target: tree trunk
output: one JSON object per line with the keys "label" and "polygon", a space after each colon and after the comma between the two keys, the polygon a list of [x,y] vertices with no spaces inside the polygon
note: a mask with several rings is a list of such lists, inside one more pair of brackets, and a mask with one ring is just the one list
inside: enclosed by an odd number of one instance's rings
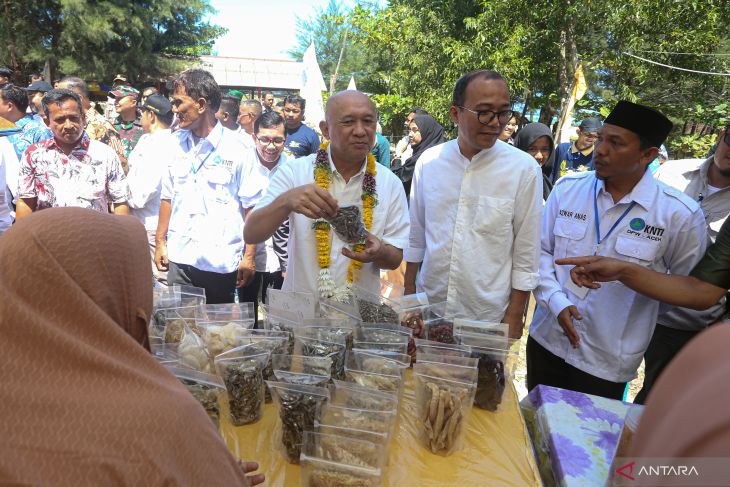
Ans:
{"label": "tree trunk", "polygon": [[[561,121],[565,118],[569,103],[574,80],[573,80],[578,63],[577,47],[575,41],[575,19],[569,15],[565,20],[564,28],[560,31],[560,40],[559,44],[560,58],[560,62],[558,74],[559,89],[560,97],[560,111]],[[558,122],[554,136],[556,144],[561,143],[560,136],[563,128],[562,122]],[[569,9],[573,0],[566,0],[566,10],[570,10]]]}
{"label": "tree trunk", "polygon": [[330,77],[330,95],[334,94],[334,89],[339,70],[345,49],[347,41],[349,30],[345,30],[343,41],[334,74]]}

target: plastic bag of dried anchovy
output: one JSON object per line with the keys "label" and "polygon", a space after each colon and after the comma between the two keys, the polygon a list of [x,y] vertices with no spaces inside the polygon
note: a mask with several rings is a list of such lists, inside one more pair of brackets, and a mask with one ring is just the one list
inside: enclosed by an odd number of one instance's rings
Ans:
{"label": "plastic bag of dried anchovy", "polygon": [[328,357],[332,360],[331,375],[332,378],[340,379],[344,378],[344,366],[348,334],[351,333],[351,329],[332,329],[325,327],[300,327],[296,332],[295,338],[299,345],[301,351],[301,355],[315,357]]}
{"label": "plastic bag of dried anchovy", "polygon": [[476,335],[460,334],[462,343],[470,345],[471,351],[471,357],[478,359],[478,368],[477,389],[475,399],[475,406],[491,411],[497,411],[502,399],[506,384],[512,378],[515,365],[518,361],[519,354],[515,347],[516,340],[497,337],[487,337]]}
{"label": "plastic bag of dried anchovy", "polygon": [[262,352],[252,347],[243,346],[215,357],[215,365],[218,375],[222,378],[228,392],[230,421],[235,426],[240,426],[257,422],[262,417],[265,400],[265,388],[263,372],[270,355],[270,352]]}
{"label": "plastic bag of dried anchovy", "polygon": [[392,300],[371,292],[358,285],[353,285],[352,288],[357,308],[361,318],[364,323],[387,323],[396,324],[400,323],[396,304]]}
{"label": "plastic bag of dried anchovy", "polygon": [[414,368],[416,414],[418,425],[418,440],[426,448],[435,454],[446,456],[450,455],[462,447],[467,424],[476,389],[476,369],[472,375],[473,379],[469,380],[463,370],[454,371],[451,366],[443,364],[424,364],[416,363]]}
{"label": "plastic bag of dried anchovy", "polygon": [[361,322],[350,319],[343,320],[316,318],[318,319],[306,319],[302,320],[302,326],[309,328],[322,328],[327,334],[332,333],[336,335],[344,335],[346,338],[346,346],[348,350],[352,349],[353,345],[354,332]]}
{"label": "plastic bag of dried anchovy", "polygon": [[270,307],[267,305],[261,305],[260,308],[264,314],[264,329],[272,331],[283,331],[287,333],[289,337],[288,349],[287,353],[291,354],[294,353],[295,342],[294,335],[295,330],[301,326],[301,320],[295,314],[288,311]]}
{"label": "plastic bag of dried anchovy", "polygon": [[271,391],[278,413],[279,420],[274,435],[275,446],[282,452],[282,456],[290,463],[299,463],[304,431],[313,429],[315,420],[319,420],[322,406],[329,400],[330,394],[328,389],[324,387],[301,385],[270,381],[265,381]]}
{"label": "plastic bag of dried anchovy", "polygon": [[220,402],[221,396],[225,396],[225,387],[222,381],[218,376],[204,373],[187,368],[179,367],[167,367],[175,375],[202,406],[217,429],[220,427]]}
{"label": "plastic bag of dried anchovy", "polygon": [[363,242],[368,234],[367,230],[364,223],[360,204],[356,203],[345,203],[340,205],[335,216],[328,220],[332,229],[341,241],[351,244],[355,244]]}
{"label": "plastic bag of dried anchovy", "polygon": [[296,355],[287,355],[277,354],[272,356],[273,369],[275,380],[288,383],[295,384],[317,386],[325,386],[330,382],[332,363],[331,358],[325,357],[312,357]]}

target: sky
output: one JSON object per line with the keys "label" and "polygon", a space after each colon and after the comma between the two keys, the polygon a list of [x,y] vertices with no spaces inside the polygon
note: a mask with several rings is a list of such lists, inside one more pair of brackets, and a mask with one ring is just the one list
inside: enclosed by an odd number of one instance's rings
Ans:
{"label": "sky", "polygon": [[[268,58],[273,59],[290,59],[286,51],[296,46],[296,17],[309,18],[318,7],[325,8],[329,0],[210,0],[211,4],[218,12],[210,18],[211,22],[229,29],[228,33],[217,40],[213,52],[220,56]],[[349,7],[353,7],[356,1],[346,0],[342,2]]]}

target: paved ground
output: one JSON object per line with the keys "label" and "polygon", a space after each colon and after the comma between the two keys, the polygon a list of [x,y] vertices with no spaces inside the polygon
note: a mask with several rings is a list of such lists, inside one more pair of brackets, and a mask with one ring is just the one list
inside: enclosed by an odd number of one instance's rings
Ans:
{"label": "paved ground", "polygon": [[[527,395],[526,374],[526,352],[525,350],[529,328],[529,324],[532,320],[535,304],[534,297],[531,296],[524,333],[520,341],[519,352],[519,359],[514,371],[514,384],[520,400]],[[644,376],[644,365],[643,362],[638,372],[638,377],[630,383],[627,401],[632,402],[634,398],[641,388]]]}

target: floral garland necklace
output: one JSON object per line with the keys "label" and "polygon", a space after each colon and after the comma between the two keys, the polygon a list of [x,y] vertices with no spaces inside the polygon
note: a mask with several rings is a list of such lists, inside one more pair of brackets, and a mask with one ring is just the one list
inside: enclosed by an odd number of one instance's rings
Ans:
{"label": "floral garland necklace", "polygon": [[[331,230],[330,223],[323,219],[317,219],[313,225],[317,246],[317,257],[320,270],[318,278],[318,289],[320,296],[330,298],[349,294],[350,287],[351,287],[364,263],[352,259],[348,267],[347,282],[342,288],[336,289],[330,270]],[[367,231],[371,232],[373,220],[373,210],[378,202],[376,188],[376,164],[375,157],[368,152],[365,173],[362,184],[361,198],[363,202],[363,220]],[[314,171],[315,185],[328,192],[332,177],[332,171],[329,161],[328,151],[329,141],[320,145],[315,158]],[[350,246],[354,252],[362,252],[365,248],[365,243],[357,243]]]}

